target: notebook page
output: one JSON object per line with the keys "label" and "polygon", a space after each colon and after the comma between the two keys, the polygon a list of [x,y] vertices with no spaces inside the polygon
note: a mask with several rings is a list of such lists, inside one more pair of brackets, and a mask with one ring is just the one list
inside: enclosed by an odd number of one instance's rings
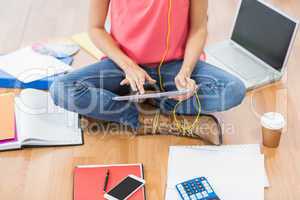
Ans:
{"label": "notebook page", "polygon": [[16,118],[19,124],[18,127],[18,131],[22,137],[20,139],[24,145],[45,145],[74,144],[78,144],[82,143],[82,135],[80,129],[74,129],[66,127],[67,126],[58,125],[51,123],[47,120],[47,116],[43,116],[27,115],[21,111],[17,107],[16,112],[18,112],[20,117]]}
{"label": "notebook page", "polygon": [[175,184],[181,181],[192,178],[196,176],[205,176],[205,174],[212,174],[212,177],[219,175],[223,177],[226,176],[243,177],[247,177],[250,179],[255,179],[259,183],[263,183],[260,185],[264,185],[264,182],[262,178],[264,174],[264,171],[262,167],[264,163],[264,156],[262,155],[257,156],[253,155],[244,155],[240,156],[236,155],[231,155],[224,153],[213,153],[208,154],[205,152],[198,151],[180,150],[174,150],[169,152],[172,156],[170,166],[168,179],[168,183]]}
{"label": "notebook page", "polygon": [[42,91],[33,89],[26,89],[21,92],[17,99],[18,103],[18,107],[25,113],[29,115],[33,115],[40,116],[46,120],[54,124],[65,126],[76,129],[79,128],[78,119],[79,117],[77,113],[71,112],[59,107],[55,105],[49,93],[47,92]]}
{"label": "notebook page", "polygon": [[[74,144],[82,144],[82,135],[81,130],[78,126],[78,115],[67,112],[69,111],[49,113],[46,107],[42,107],[49,104],[44,100],[48,98],[48,93],[32,89],[27,89],[22,92],[20,96],[15,98],[16,106],[16,111],[18,115],[21,120],[17,121],[18,125],[18,129],[21,134],[26,133],[26,136],[22,140],[25,145],[51,145]],[[69,126],[69,121],[73,121],[73,126]],[[74,122],[77,118],[77,123]]]}
{"label": "notebook page", "polygon": [[[225,153],[229,153],[233,154],[234,153],[243,154],[248,153],[252,154],[257,155],[261,154],[260,145],[258,144],[243,144],[241,145],[231,145],[213,146],[201,146],[197,145],[187,146],[171,146],[170,149],[175,148],[184,148],[199,150],[222,151],[221,152]],[[266,171],[265,173],[265,188],[270,187],[270,185]]]}
{"label": "notebook page", "polygon": [[204,176],[207,177],[215,189],[217,194],[224,200],[247,199],[260,200],[264,200],[264,170],[262,166],[264,165],[264,156],[245,155],[241,156],[225,154],[206,153],[201,151],[194,151],[179,149],[174,150],[170,150],[169,164],[168,183],[166,193],[166,200],[176,199],[177,193],[175,189],[176,184],[186,180],[200,176]]}
{"label": "notebook page", "polygon": [[11,142],[5,143],[0,145],[0,151],[10,150],[19,149],[21,148],[21,144],[20,141],[14,141],[16,142]]}
{"label": "notebook page", "polygon": [[233,152],[240,153],[246,153],[261,154],[260,147],[260,145],[258,144],[243,144],[241,145],[230,145],[214,146],[210,145],[202,146],[198,145],[182,146],[172,146],[169,148],[182,148],[195,149],[206,150],[219,151],[226,152],[230,152],[235,153]]}

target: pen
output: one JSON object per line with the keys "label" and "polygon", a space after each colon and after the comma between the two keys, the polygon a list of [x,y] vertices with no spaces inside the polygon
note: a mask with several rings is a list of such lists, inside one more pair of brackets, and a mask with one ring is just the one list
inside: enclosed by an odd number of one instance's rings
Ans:
{"label": "pen", "polygon": [[106,174],[106,178],[105,179],[103,191],[106,192],[107,187],[110,173],[108,169],[107,168]]}

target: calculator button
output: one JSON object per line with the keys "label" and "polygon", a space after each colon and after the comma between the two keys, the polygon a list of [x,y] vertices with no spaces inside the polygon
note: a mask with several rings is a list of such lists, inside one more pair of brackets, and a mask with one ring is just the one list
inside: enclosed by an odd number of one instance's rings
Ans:
{"label": "calculator button", "polygon": [[206,190],[211,189],[210,187],[206,187],[205,186]]}
{"label": "calculator button", "polygon": [[212,193],[213,192],[209,187],[207,190],[208,193]]}
{"label": "calculator button", "polygon": [[208,195],[209,194],[205,191],[203,192],[202,193],[203,197],[207,197]]}
{"label": "calculator button", "polygon": [[182,196],[188,196],[186,193],[182,192],[182,194],[181,192]]}
{"label": "calculator button", "polygon": [[200,199],[203,197],[201,193],[197,193],[196,196],[199,200]]}
{"label": "calculator button", "polygon": [[189,200],[191,199],[187,196],[182,197],[185,199],[183,200]]}

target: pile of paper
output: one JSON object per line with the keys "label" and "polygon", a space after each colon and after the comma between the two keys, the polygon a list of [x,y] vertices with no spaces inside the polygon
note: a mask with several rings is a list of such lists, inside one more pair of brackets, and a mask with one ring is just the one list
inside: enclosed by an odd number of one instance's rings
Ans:
{"label": "pile of paper", "polygon": [[0,70],[1,70],[21,81],[24,83],[28,83],[58,74],[68,71],[73,70],[70,66],[52,56],[47,55],[43,55],[34,51],[30,46],[25,48],[21,49],[9,54],[0,57]]}
{"label": "pile of paper", "polygon": [[266,174],[264,164],[264,156],[260,151],[260,146],[255,144],[251,145],[227,145],[218,147],[214,146],[170,146],[168,170],[168,179],[166,191],[166,200],[175,200],[180,198],[175,188],[176,184],[198,177],[205,176],[208,180],[221,200],[264,200],[264,188],[269,186],[268,180]]}

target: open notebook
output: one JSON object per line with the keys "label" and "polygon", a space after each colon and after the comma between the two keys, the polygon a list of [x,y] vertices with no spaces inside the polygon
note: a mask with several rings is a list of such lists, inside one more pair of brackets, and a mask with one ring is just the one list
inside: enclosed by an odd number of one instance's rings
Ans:
{"label": "open notebook", "polygon": [[0,150],[19,149],[28,146],[50,146],[73,145],[78,145],[83,144],[82,130],[79,126],[79,116],[75,113],[67,111],[54,105],[49,93],[33,89],[27,89],[22,91],[19,95],[15,97],[15,107],[16,129],[16,137],[14,141],[0,144]]}

